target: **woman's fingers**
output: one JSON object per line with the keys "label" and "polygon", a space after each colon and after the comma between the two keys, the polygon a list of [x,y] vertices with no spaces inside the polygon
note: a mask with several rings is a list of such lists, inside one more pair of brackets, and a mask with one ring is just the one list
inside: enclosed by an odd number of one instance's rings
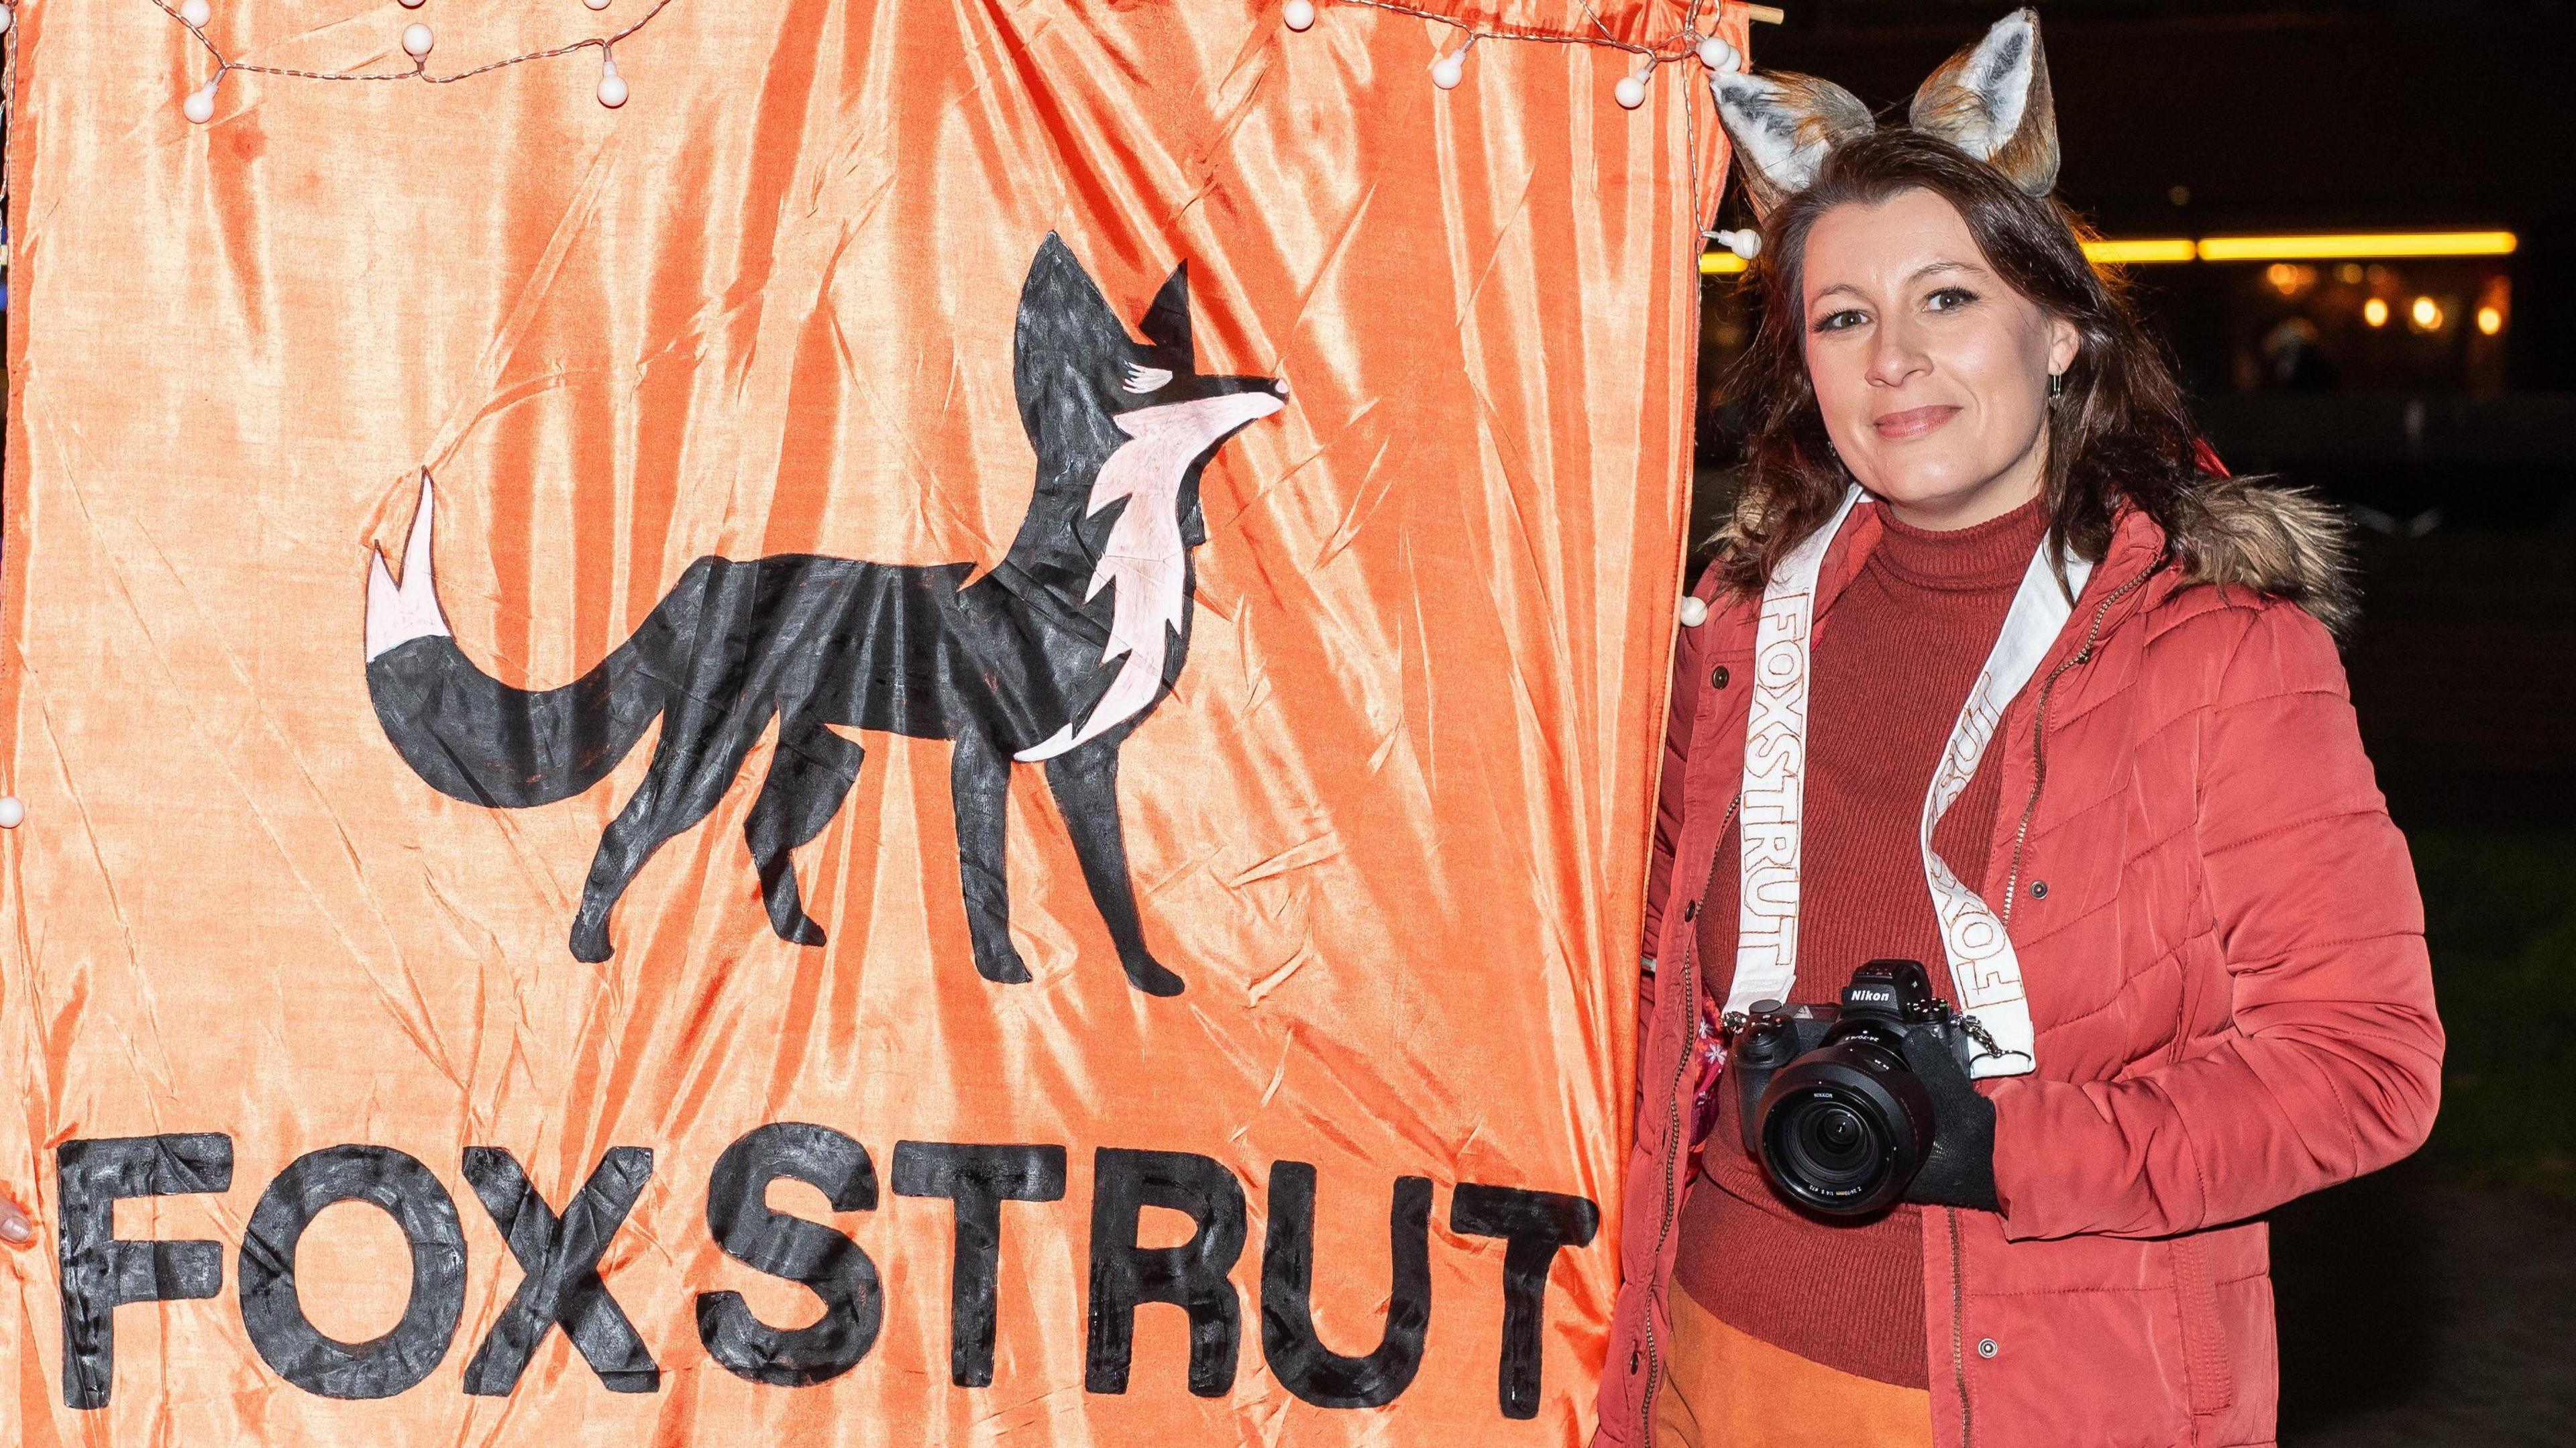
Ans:
{"label": "woman's fingers", "polygon": [[0,1241],[12,1246],[24,1246],[34,1241],[35,1234],[33,1225],[27,1214],[13,1203],[0,1198]]}

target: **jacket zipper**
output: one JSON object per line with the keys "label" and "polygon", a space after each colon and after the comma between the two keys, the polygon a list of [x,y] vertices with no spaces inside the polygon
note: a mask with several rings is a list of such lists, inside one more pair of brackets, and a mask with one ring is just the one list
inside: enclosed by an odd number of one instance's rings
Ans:
{"label": "jacket zipper", "polygon": [[2111,591],[2097,608],[2080,650],[2058,664],[2043,682],[2036,703],[2034,722],[2034,782],[2017,827],[2000,921],[2008,933],[2018,897],[2024,849],[2046,779],[2045,732],[2049,703],[2056,683],[2065,673],[2090,661],[2109,611],[2121,599],[2145,584],[2155,571],[2152,567]]}
{"label": "jacket zipper", "polygon": [[1973,1443],[1973,1417],[1965,1371],[1964,1314],[1964,1252],[1959,1226],[1957,1208],[1945,1208],[1952,1260],[1954,1312],[1953,1321],[1954,1376],[1959,1399],[1962,1422],[1961,1448],[1970,1448]]}
{"label": "jacket zipper", "polygon": [[[1668,1090],[1667,1142],[1663,1205],[1653,1257],[1658,1263],[1674,1222],[1678,1201],[1677,1165],[1687,1154],[1687,1147],[1678,1146],[1680,1093],[1695,1054],[1692,1045],[1699,1013],[1696,985],[1696,928],[1686,934],[1679,986],[1685,1011],[1685,1044]],[[1643,1434],[1639,1448],[1649,1448],[1653,1440],[1653,1411],[1660,1378],[1660,1356],[1649,1303],[1642,1319],[1647,1357],[1646,1390],[1640,1405]],[[1711,851],[1708,874],[1685,919],[1694,922],[1697,907],[1713,887],[1724,836],[1741,806],[1740,790],[1721,820]]]}

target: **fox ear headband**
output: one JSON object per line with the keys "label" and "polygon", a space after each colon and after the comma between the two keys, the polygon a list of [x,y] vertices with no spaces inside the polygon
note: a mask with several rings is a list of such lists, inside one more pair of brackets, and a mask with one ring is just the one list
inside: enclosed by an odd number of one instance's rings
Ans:
{"label": "fox ear headband", "polygon": [[[2025,8],[1996,22],[1982,39],[1960,50],[1926,79],[1910,103],[1909,124],[1992,166],[2029,195],[2046,196],[2057,178],[2059,155],[2050,85],[2035,11]],[[1721,118],[1737,149],[1748,194],[1758,217],[1810,186],[1833,147],[1876,128],[1870,110],[1846,89],[1820,78],[1776,72],[1743,73],[1720,70],[1712,78]]]}

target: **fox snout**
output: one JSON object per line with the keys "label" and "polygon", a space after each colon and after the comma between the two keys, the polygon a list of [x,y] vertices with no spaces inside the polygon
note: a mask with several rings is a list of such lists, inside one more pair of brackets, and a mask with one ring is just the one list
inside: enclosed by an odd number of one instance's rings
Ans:
{"label": "fox snout", "polygon": [[1216,391],[1184,401],[1161,403],[1116,414],[1112,418],[1121,431],[1140,442],[1173,443],[1194,455],[1213,447],[1252,422],[1279,412],[1284,406],[1282,395],[1263,379],[1241,379],[1257,385],[1240,391]]}

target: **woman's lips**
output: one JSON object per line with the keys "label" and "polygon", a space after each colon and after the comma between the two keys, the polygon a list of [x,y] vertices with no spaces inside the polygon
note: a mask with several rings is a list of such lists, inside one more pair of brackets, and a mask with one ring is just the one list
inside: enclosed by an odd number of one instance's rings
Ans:
{"label": "woman's lips", "polygon": [[1873,426],[1881,437],[1891,440],[1907,440],[1928,434],[1944,424],[1961,410],[1957,405],[1929,405],[1873,418]]}

